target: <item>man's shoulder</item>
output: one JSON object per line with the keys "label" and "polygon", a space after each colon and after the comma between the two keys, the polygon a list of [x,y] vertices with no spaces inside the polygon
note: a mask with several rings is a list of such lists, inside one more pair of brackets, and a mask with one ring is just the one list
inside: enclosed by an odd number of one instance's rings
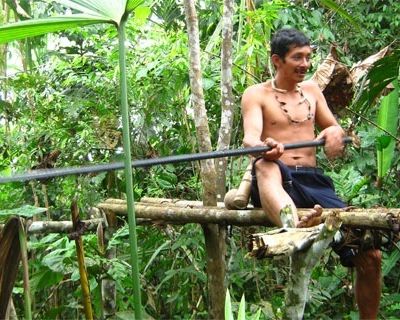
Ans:
{"label": "man's shoulder", "polygon": [[318,85],[314,80],[310,79],[304,81],[299,84],[303,89],[314,90],[320,91],[320,89]]}
{"label": "man's shoulder", "polygon": [[267,84],[270,82],[266,81],[268,82],[259,83],[252,85],[248,87],[244,90],[243,95],[245,95],[252,94],[250,95],[259,94],[263,94],[267,93],[269,85]]}

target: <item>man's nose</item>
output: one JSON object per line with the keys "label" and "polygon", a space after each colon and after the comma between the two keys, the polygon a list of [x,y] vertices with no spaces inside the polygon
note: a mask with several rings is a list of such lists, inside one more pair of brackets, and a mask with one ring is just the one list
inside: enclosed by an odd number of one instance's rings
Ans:
{"label": "man's nose", "polygon": [[308,68],[310,66],[310,62],[308,58],[305,58],[301,59],[301,66],[304,67]]}

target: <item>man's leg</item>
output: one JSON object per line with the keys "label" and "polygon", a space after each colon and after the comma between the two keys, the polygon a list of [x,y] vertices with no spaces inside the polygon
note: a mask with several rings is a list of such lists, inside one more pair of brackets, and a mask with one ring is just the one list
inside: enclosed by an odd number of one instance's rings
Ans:
{"label": "man's leg", "polygon": [[[275,225],[288,227],[292,226],[301,227],[309,227],[321,223],[322,207],[316,204],[306,217],[304,215],[300,221],[298,217],[296,206],[291,198],[283,187],[282,182],[282,175],[279,166],[275,162],[260,160],[256,161],[254,165],[256,169],[257,183],[260,197],[260,201],[263,209],[267,214],[270,221]],[[289,219],[285,219],[288,210],[289,212]]]}
{"label": "man's leg", "polygon": [[[262,207],[271,222],[277,226],[282,227],[281,212],[285,207],[289,207],[293,215],[293,221],[295,226],[298,222],[297,210],[293,201],[284,189],[282,185],[282,177],[279,166],[274,162],[261,159],[259,161],[255,162],[257,182]],[[287,228],[289,225],[285,225]]]}
{"label": "man's leg", "polygon": [[377,319],[381,293],[381,254],[380,250],[374,249],[359,253],[353,260],[356,270],[356,276],[355,295],[357,304],[359,309],[360,319]]}

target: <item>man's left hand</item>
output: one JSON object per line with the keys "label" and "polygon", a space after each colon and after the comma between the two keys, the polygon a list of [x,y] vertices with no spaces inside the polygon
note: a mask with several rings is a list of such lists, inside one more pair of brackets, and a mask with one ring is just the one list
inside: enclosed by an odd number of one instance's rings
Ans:
{"label": "man's left hand", "polygon": [[325,139],[325,145],[324,147],[325,153],[329,159],[332,159],[343,155],[344,150],[345,146],[343,142],[343,137],[344,139],[345,134],[344,130],[338,125],[334,125],[326,128],[320,132],[316,138],[316,140]]}

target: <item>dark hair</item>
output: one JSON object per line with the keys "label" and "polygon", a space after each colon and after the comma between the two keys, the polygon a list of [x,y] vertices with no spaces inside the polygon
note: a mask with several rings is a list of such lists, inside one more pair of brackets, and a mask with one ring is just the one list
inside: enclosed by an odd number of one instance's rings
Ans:
{"label": "dark hair", "polygon": [[310,40],[306,37],[304,33],[296,29],[279,29],[274,35],[271,41],[271,55],[276,54],[283,59],[289,50],[294,47],[301,47],[305,46],[310,45]]}

